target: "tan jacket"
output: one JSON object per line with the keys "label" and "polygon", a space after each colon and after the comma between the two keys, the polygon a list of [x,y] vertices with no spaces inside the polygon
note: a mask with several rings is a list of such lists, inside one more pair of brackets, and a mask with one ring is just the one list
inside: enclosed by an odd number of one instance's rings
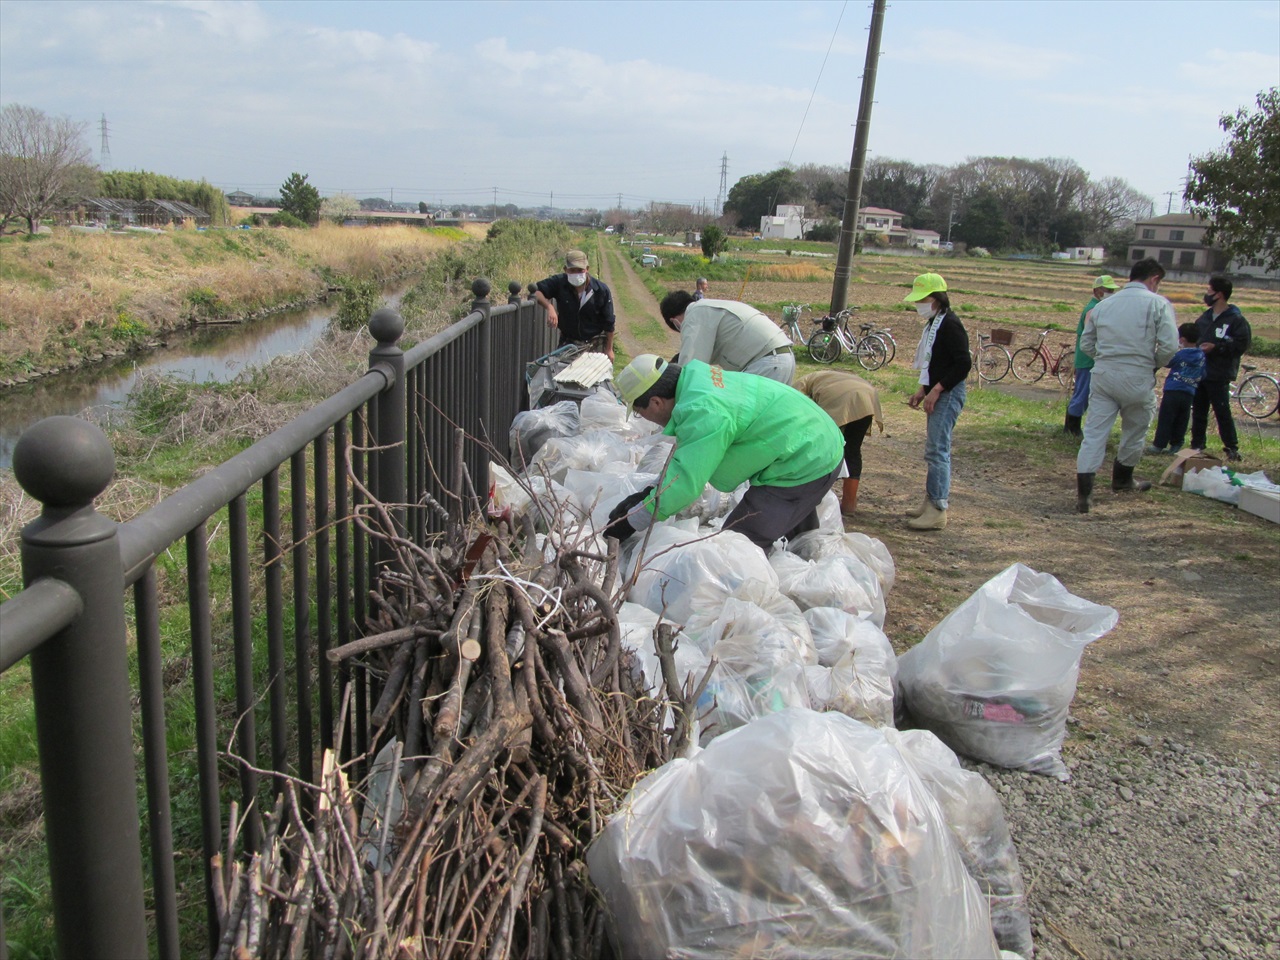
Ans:
{"label": "tan jacket", "polygon": [[877,390],[872,384],[853,374],[836,370],[824,370],[806,375],[795,382],[794,387],[815,401],[840,427],[871,415],[879,430],[883,432],[883,416]]}

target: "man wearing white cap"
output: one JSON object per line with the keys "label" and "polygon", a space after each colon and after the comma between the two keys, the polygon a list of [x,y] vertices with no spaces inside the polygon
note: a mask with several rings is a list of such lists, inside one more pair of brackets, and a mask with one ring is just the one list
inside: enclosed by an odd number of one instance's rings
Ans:
{"label": "man wearing white cap", "polygon": [[1082,436],[1082,421],[1088,407],[1089,389],[1094,359],[1083,352],[1080,343],[1088,314],[1099,302],[1120,288],[1111,275],[1101,275],[1094,280],[1092,297],[1086,304],[1079,317],[1076,335],[1074,364],[1075,378],[1073,393],[1066,410],[1063,432],[1078,437]]}
{"label": "man wearing white cap", "polygon": [[605,535],[623,540],[656,521],[670,517],[696,500],[708,483],[721,492],[729,492],[749,481],[747,493],[726,519],[723,528],[738,531],[766,551],[777,538],[791,538],[818,527],[816,507],[833,484],[842,459],[843,439],[832,418],[807,396],[767,378],[729,371],[695,360],[684,365],[669,363],[654,355],[640,355],[618,374],[615,383],[625,402],[641,417],[662,427],[665,435],[676,437],[675,449],[658,485],[624,499],[613,509]]}
{"label": "man wearing white cap", "polygon": [[560,347],[573,343],[591,345],[607,355],[611,361],[614,357],[613,342],[616,322],[612,295],[607,285],[590,275],[587,255],[581,250],[571,250],[566,254],[565,272],[548,277],[535,285],[534,299],[547,310],[547,323],[560,331]]}

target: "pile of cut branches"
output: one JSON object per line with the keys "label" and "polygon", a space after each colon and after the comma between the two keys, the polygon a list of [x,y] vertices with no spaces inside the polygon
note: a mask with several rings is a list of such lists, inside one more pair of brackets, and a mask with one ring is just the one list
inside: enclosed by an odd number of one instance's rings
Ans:
{"label": "pile of cut branches", "polygon": [[[658,631],[668,697],[657,701],[642,688],[619,636],[616,543],[606,556],[591,531],[536,533],[531,522],[494,521],[473,508],[468,524],[452,523],[449,534],[425,546],[395,534],[390,512],[376,502],[360,521],[394,553],[372,594],[374,612],[364,637],[328,653],[376,678],[370,753],[342,765],[326,753],[320,787],[290,781],[260,830],[265,839],[251,858],[237,848],[237,826],[216,872],[223,915],[222,957],[414,958],[596,957],[605,952],[604,911],[587,882],[584,852],[637,778],[682,751],[691,732],[689,692],[674,677],[671,631]],[[373,761],[359,791],[348,785],[353,764]]]}

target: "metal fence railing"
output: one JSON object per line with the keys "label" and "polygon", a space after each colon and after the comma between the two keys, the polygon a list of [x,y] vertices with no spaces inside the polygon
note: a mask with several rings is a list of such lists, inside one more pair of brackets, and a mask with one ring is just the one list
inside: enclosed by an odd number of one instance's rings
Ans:
{"label": "metal fence railing", "polygon": [[[0,672],[30,656],[57,947],[60,957],[179,957],[179,862],[202,862],[209,949],[219,937],[211,866],[222,849],[229,801],[253,812],[281,788],[280,773],[315,782],[317,753],[335,747],[348,759],[370,751],[370,705],[378,695],[377,679],[343,663],[334,669],[325,652],[359,636],[386,547],[357,519],[371,497],[386,506],[393,523],[419,540],[443,529],[452,477],[469,476],[483,501],[487,493],[488,437],[503,452],[510,422],[522,407],[525,364],[554,346],[543,312],[512,283],[509,304],[491,308],[488,281],[476,280],[471,314],[405,353],[397,344],[404,325],[394,310],[377,311],[368,325],[375,339],[368,372],[351,385],[127,523],[116,524],[95,511],[94,501],[114,475],[114,454],[101,430],[73,417],[51,417],[28,429],[14,450],[14,474],[44,509],[21,533],[24,590],[0,607]],[[174,837],[171,762],[193,764],[198,780],[200,837]],[[190,643],[181,661],[187,713],[175,719],[162,635],[173,637],[175,596]],[[354,718],[335,745],[340,692],[351,682]],[[189,726],[194,758],[175,757],[168,744],[175,725]],[[140,817],[134,748],[141,739],[146,812]],[[241,834],[250,852],[261,840],[251,812]],[[240,758],[234,768],[218,762],[222,746]],[[0,960],[5,960],[3,916],[0,910]],[[144,881],[143,850],[150,856],[150,882]],[[136,655],[137,689],[129,677]]]}

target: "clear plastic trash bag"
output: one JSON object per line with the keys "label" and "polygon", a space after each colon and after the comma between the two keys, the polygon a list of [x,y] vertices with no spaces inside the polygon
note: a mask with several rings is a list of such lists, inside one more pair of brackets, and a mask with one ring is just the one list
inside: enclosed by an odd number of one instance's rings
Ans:
{"label": "clear plastic trash bag", "polygon": [[511,463],[517,471],[523,471],[532,461],[535,454],[546,442],[554,437],[576,436],[580,429],[580,415],[578,405],[572,401],[562,401],[547,407],[518,413],[512,421],[509,437]]}
{"label": "clear plastic trash bag", "polygon": [[919,776],[881,731],[839,714],[793,709],[764,717],[719,738],[691,758],[672,761],[639,782],[586,854],[591,878],[611,910],[611,930],[619,953],[626,957],[665,958],[769,957],[774,958],[996,958],[987,902],[966,869],[937,804]]}
{"label": "clear plastic trash bag", "polygon": [[957,753],[997,765],[1070,779],[1060,756],[1068,709],[1074,696],[1082,648],[1111,630],[1118,618],[1116,610],[1074,596],[1054,577],[1016,563],[987,582],[929,632],[919,644],[898,658],[900,683],[907,708],[916,721],[934,732]]}
{"label": "clear plastic trash bag", "polygon": [[997,794],[981,775],[963,768],[955,754],[929,731],[885,732],[915,769],[938,803],[957,843],[966,868],[988,899],[994,936],[1001,950],[1011,951],[1028,960],[1033,957],[1034,946],[1024,884],[1014,844]]}

